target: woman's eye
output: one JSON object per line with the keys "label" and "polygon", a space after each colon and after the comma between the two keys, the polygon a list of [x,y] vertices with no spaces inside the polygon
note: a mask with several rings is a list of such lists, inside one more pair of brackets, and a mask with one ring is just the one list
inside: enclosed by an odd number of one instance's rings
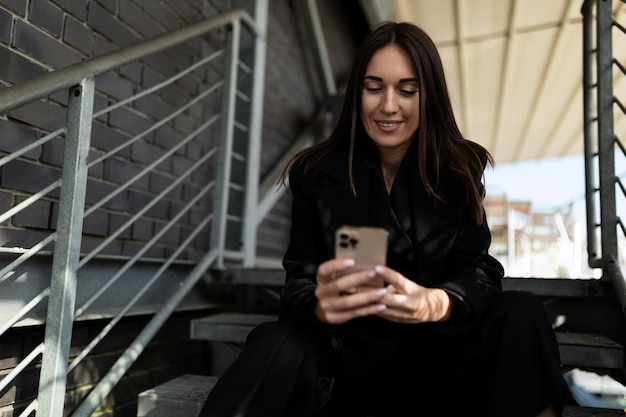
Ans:
{"label": "woman's eye", "polygon": [[418,92],[415,90],[411,90],[401,89],[400,92],[403,95],[408,96],[412,96]]}
{"label": "woman's eye", "polygon": [[365,90],[368,92],[377,92],[382,90],[382,88],[378,87],[365,87]]}

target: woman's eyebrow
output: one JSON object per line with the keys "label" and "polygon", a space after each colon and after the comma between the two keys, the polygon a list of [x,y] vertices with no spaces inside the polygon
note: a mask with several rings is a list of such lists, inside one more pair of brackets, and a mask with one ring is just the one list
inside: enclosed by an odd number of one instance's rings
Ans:
{"label": "woman's eyebrow", "polygon": [[[408,83],[413,82],[418,83],[418,81],[417,77],[410,77],[408,78],[403,78],[399,80],[399,83]],[[384,80],[380,77],[379,77],[372,75],[366,75],[363,80],[370,80],[380,82]]]}

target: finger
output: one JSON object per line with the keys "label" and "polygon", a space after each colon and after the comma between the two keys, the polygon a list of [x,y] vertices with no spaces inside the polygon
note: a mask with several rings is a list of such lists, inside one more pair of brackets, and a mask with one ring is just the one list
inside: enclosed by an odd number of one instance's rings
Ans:
{"label": "finger", "polygon": [[409,291],[410,287],[414,283],[408,279],[398,272],[390,268],[381,265],[377,265],[374,269],[377,275],[382,277],[387,283],[395,288],[397,292],[401,292],[405,293]]}
{"label": "finger", "polygon": [[379,314],[386,309],[385,305],[381,303],[376,303],[354,309],[341,311],[333,311],[325,313],[326,322],[330,324],[341,324],[356,318],[361,317],[370,316],[374,315]]}
{"label": "finger", "polygon": [[338,272],[340,272],[350,267],[354,266],[355,262],[354,259],[348,258],[336,258],[325,262],[319,265],[317,272],[317,282],[329,282],[333,280]]}
{"label": "finger", "polygon": [[351,295],[346,295],[339,297],[329,298],[321,302],[322,306],[326,309],[336,311],[341,311],[357,309],[364,306],[368,306],[374,303],[379,303],[382,297],[383,297],[387,294],[387,290],[383,288],[379,289],[363,290],[359,292]]}

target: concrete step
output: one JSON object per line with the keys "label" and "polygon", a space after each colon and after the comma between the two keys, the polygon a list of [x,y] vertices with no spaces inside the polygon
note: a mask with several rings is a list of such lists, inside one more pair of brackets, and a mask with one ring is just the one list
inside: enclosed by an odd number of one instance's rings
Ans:
{"label": "concrete step", "polygon": [[[608,369],[624,369],[624,355],[623,346],[602,335],[592,334],[585,334],[557,331],[556,336],[560,351],[563,366],[574,367]],[[264,322],[277,320],[277,316],[271,315],[245,314],[239,313],[222,313],[199,319],[193,320],[191,324],[191,338],[195,340],[203,340],[223,342],[244,343],[247,336],[254,327]]]}
{"label": "concrete step", "polygon": [[624,351],[623,346],[602,335],[594,334],[586,334],[567,332],[560,332],[556,331],[556,336],[561,356],[561,361],[564,366],[571,366],[583,368],[616,369],[624,369]]}
{"label": "concrete step", "polygon": [[620,409],[614,409],[596,408],[573,406],[566,406],[563,413],[563,417],[611,417],[624,416],[624,411]]}
{"label": "concrete step", "polygon": [[[214,376],[194,375],[185,374],[173,379],[154,388],[145,391],[139,394],[137,409],[137,417],[197,417],[207,397],[217,382],[218,377]],[[624,410],[573,406],[565,406],[563,417],[601,417],[624,416]]]}
{"label": "concrete step", "polygon": [[[209,393],[217,381],[218,377],[185,374],[154,388],[145,391],[140,394],[138,400],[138,410],[137,417],[197,417]],[[571,406],[566,406],[562,417],[603,417],[624,416],[624,410]]]}
{"label": "concrete step", "polygon": [[153,388],[140,393],[138,397],[138,406],[137,417],[197,417],[209,393],[216,383],[219,377],[214,376],[206,376],[185,374]]}
{"label": "concrete step", "polygon": [[222,313],[192,320],[191,324],[190,335],[191,339],[221,342],[243,343],[252,329],[258,325],[265,322],[277,320],[277,315],[271,315],[233,313]]}

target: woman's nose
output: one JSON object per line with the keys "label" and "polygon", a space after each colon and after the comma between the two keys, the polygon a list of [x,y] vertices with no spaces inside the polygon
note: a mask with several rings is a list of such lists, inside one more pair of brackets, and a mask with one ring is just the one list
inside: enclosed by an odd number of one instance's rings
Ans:
{"label": "woman's nose", "polygon": [[398,111],[398,102],[397,97],[395,93],[392,89],[388,89],[390,90],[386,91],[382,99],[381,106],[381,111],[385,113],[394,113]]}

